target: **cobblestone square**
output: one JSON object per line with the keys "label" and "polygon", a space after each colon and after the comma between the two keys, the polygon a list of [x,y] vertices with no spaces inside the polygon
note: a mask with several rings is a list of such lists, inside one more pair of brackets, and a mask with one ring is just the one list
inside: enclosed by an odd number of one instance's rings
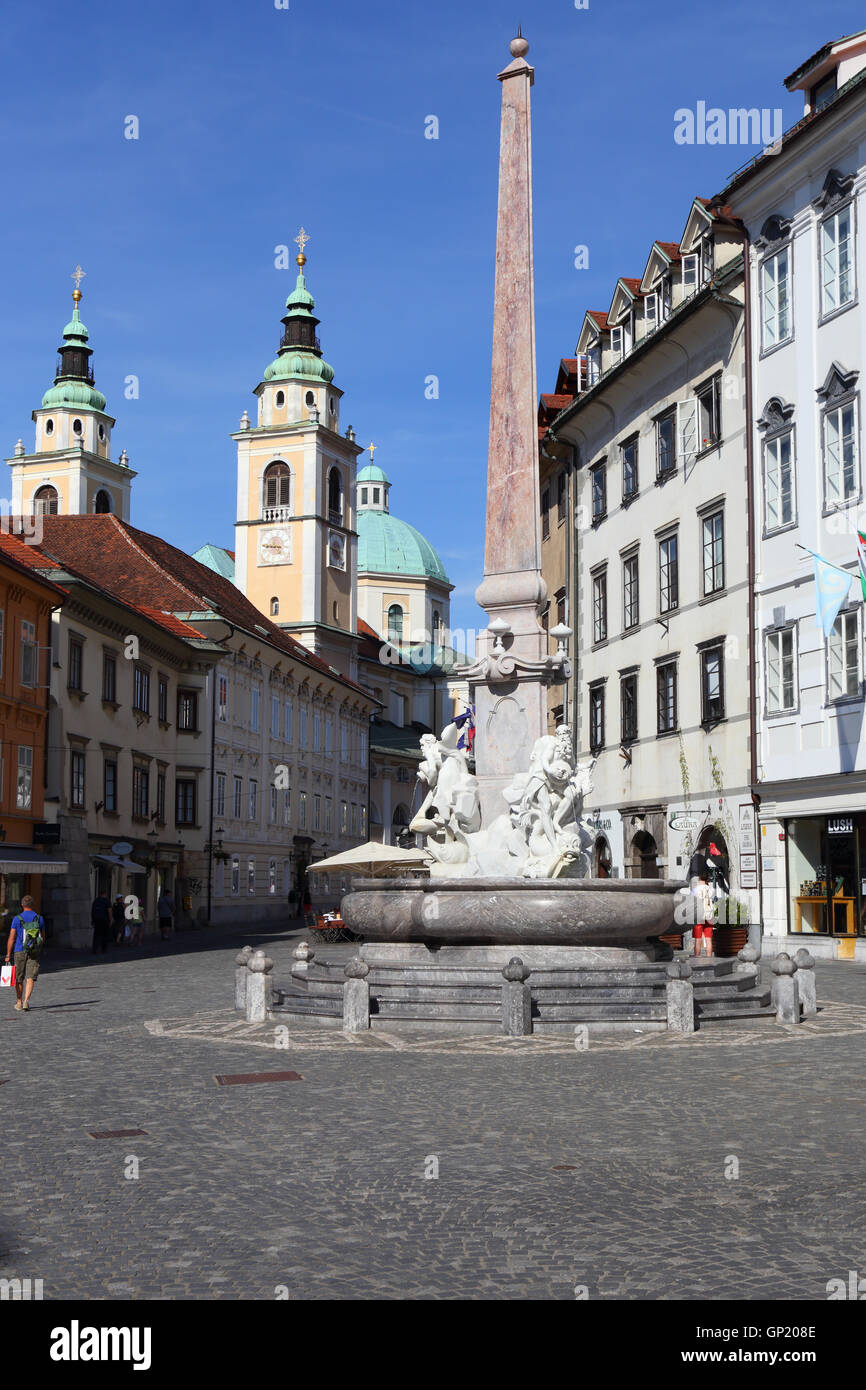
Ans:
{"label": "cobblestone square", "polygon": [[[861,1157],[866,1089],[866,973],[857,962],[818,965],[819,1018],[798,1028],[719,1028],[685,1040],[658,1034],[600,1042],[578,1052],[566,1038],[436,1038],[290,1030],[288,1047],[276,1047],[274,1026],[245,1024],[232,1010],[233,958],[240,944],[264,944],[285,978],[298,936],[217,930],[184,934],[138,955],[123,947],[104,957],[49,953],[29,1014],[14,1013],[6,991],[0,998],[2,1107],[7,1196],[0,1219],[0,1277],[43,1279],[45,1299],[574,1299],[583,1290],[596,1300],[825,1299],[827,1280],[866,1268],[866,1208]],[[219,1086],[217,1075],[300,1072],[300,1081]],[[141,1135],[94,1139],[91,1134],[128,1130]]]}

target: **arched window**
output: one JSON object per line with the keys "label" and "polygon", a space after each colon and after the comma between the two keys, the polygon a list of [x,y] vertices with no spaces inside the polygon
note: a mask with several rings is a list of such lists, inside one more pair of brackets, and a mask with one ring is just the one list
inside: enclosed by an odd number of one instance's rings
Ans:
{"label": "arched window", "polygon": [[328,503],[329,521],[336,523],[341,522],[343,513],[342,494],[342,478],[338,468],[332,466],[328,475]]}
{"label": "arched window", "polygon": [[392,822],[393,826],[399,828],[408,827],[409,823],[409,814],[407,809],[403,804],[398,804],[394,809],[392,817]]}
{"label": "arched window", "polygon": [[94,513],[101,514],[111,513],[112,507],[110,494],[104,489],[99,489],[96,494],[94,500]]}
{"label": "arched window", "polygon": [[35,515],[53,515],[58,513],[59,504],[58,493],[55,487],[47,485],[38,488],[34,496],[33,510]]}
{"label": "arched window", "polygon": [[270,599],[270,615],[274,617],[279,615],[280,605],[279,598],[275,596]]}
{"label": "arched window", "polygon": [[268,465],[265,471],[263,479],[263,504],[266,511],[278,508],[288,508],[291,504],[291,472],[287,464],[281,461],[277,461]]}
{"label": "arched window", "polygon": [[388,610],[388,640],[393,644],[398,644],[402,642],[403,634],[403,610],[399,604],[392,604]]}

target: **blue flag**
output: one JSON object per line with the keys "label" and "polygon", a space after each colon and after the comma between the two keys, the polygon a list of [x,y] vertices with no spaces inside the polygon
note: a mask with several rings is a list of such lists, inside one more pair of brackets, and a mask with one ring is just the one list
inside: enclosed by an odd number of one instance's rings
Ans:
{"label": "blue flag", "polygon": [[829,637],[840,610],[847,598],[854,575],[831,564],[813,552],[815,564],[816,613],[816,625],[823,630],[825,637]]}

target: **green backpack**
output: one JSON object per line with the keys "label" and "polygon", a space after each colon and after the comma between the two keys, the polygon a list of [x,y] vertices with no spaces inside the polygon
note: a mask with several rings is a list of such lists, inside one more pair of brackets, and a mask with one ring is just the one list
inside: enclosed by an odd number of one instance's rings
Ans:
{"label": "green backpack", "polygon": [[32,921],[26,922],[23,917],[19,917],[23,931],[23,948],[26,953],[32,956],[39,954],[41,947],[40,935],[44,929],[44,922],[41,916],[36,915]]}

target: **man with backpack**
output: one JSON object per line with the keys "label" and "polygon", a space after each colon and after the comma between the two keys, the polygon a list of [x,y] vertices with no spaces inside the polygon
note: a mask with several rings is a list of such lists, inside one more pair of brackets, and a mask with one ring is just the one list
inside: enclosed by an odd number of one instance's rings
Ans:
{"label": "man with backpack", "polygon": [[7,943],[5,963],[14,962],[17,1000],[14,1009],[21,1011],[30,1011],[30,999],[39,971],[40,956],[45,937],[44,919],[33,909],[33,896],[25,895],[21,901],[21,912],[13,918]]}

